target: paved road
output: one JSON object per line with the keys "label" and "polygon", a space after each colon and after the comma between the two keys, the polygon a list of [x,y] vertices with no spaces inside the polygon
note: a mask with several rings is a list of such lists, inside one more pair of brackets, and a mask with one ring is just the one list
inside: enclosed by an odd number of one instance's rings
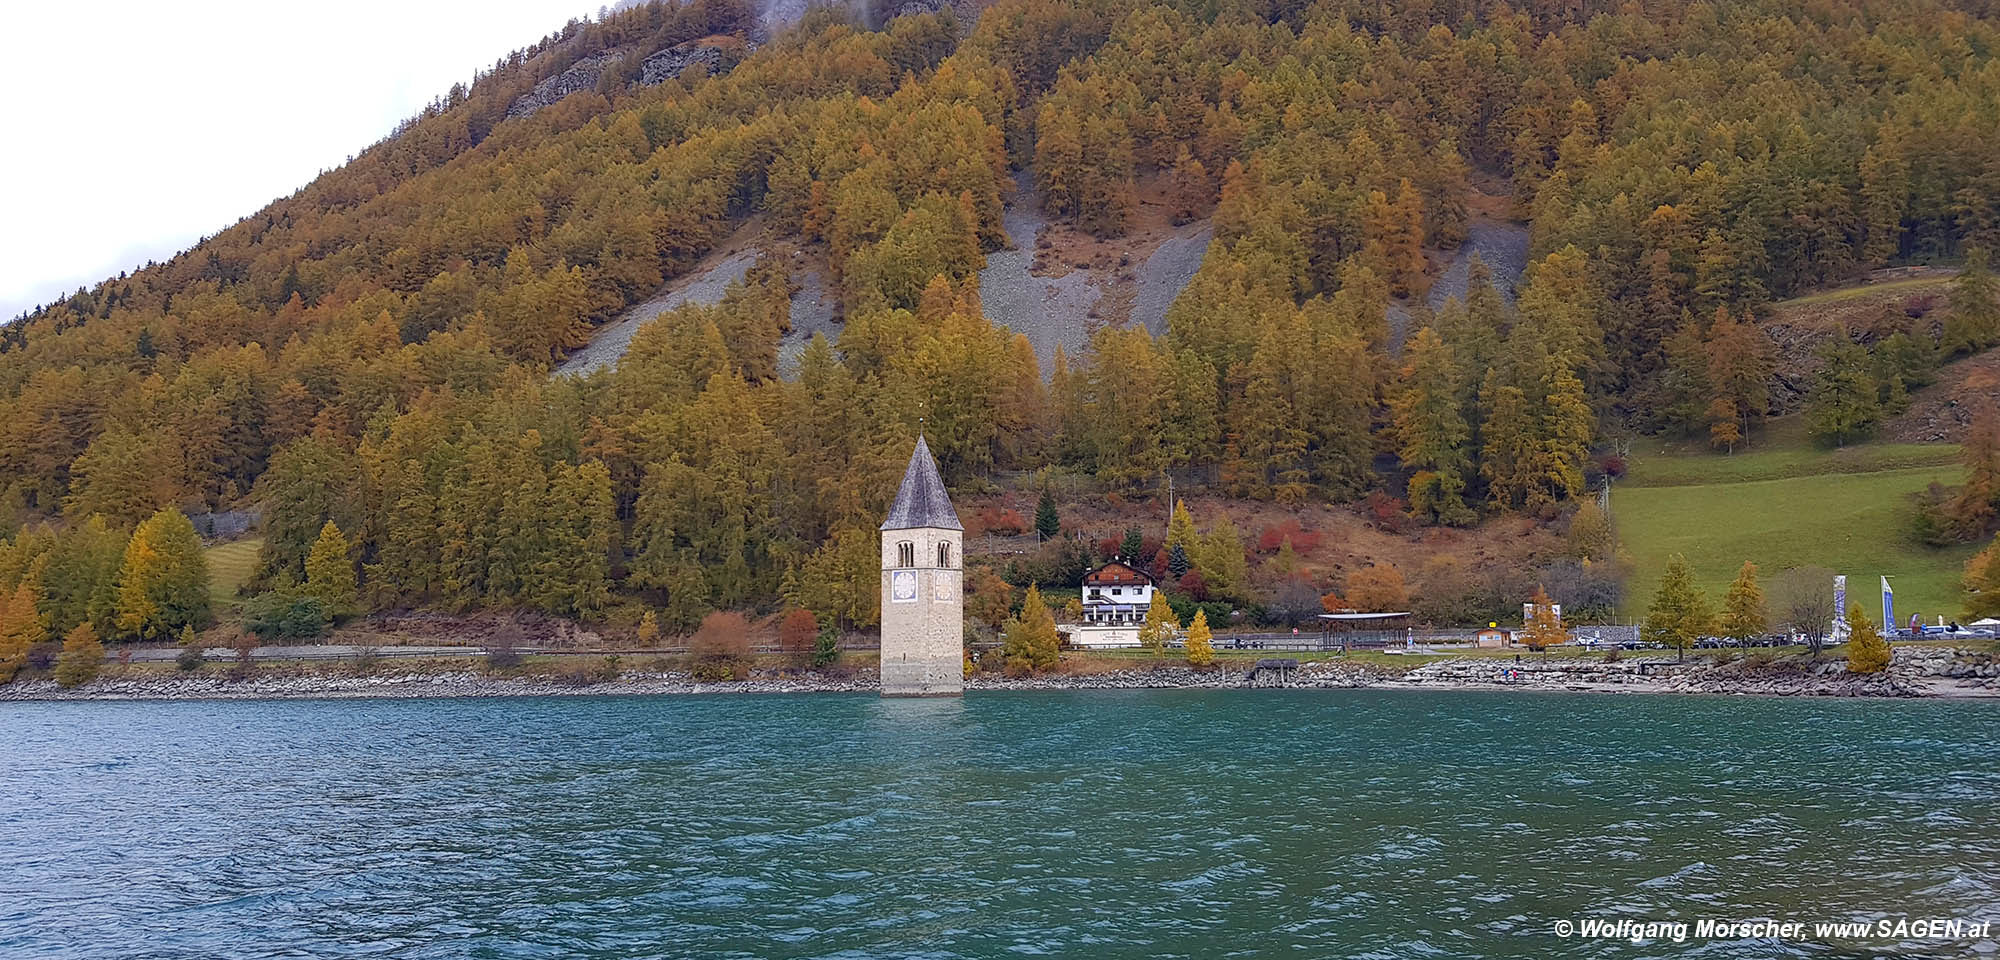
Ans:
{"label": "paved road", "polygon": [[[253,658],[261,660],[325,660],[354,658],[369,650],[379,657],[468,657],[485,655],[485,647],[461,645],[435,646],[382,646],[369,648],[347,644],[326,644],[322,645],[262,645],[253,649]],[[158,662],[175,660],[180,654],[180,648],[135,648],[130,651],[133,662]],[[203,652],[206,659],[224,661],[236,659],[237,652],[230,647],[210,647]],[[536,652],[522,648],[521,653]]]}

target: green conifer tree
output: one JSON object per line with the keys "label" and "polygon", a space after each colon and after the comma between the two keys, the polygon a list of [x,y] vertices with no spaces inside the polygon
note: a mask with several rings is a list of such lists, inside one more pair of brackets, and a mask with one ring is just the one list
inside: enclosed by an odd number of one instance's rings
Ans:
{"label": "green conifer tree", "polygon": [[1205,610],[1198,610],[1189,626],[1185,642],[1186,656],[1189,664],[1198,669],[1204,669],[1214,663],[1214,653],[1211,629],[1208,623]]}
{"label": "green conifer tree", "polygon": [[1003,627],[1003,662],[1010,669],[1028,672],[1038,672],[1055,666],[1059,658],[1059,639],[1052,614],[1040,595],[1038,588],[1031,584],[1023,600],[1020,612]]}
{"label": "green conifer tree", "polygon": [[1742,642],[1764,634],[1768,627],[1764,592],[1758,581],[1758,568],[1753,562],[1745,561],[1725,596],[1723,613],[1718,627],[1723,635]]}
{"label": "green conifer tree", "polygon": [[1035,527],[1038,534],[1044,539],[1054,539],[1061,534],[1061,523],[1055,500],[1051,491],[1045,487],[1040,496],[1035,517]]}
{"label": "green conifer tree", "polygon": [[1820,353],[1822,365],[1814,377],[1807,398],[1808,431],[1816,440],[1838,446],[1870,436],[1880,419],[1879,386],[1871,374],[1868,354],[1865,348],[1853,342],[1843,328]]}
{"label": "green conifer tree", "polygon": [[1888,667],[1893,658],[1892,650],[1866,612],[1858,604],[1852,606],[1849,612],[1849,635],[1847,643],[1847,664],[1849,672],[1859,674],[1878,674]]}
{"label": "green conifer tree", "polygon": [[355,569],[349,542],[338,526],[331,519],[324,524],[305,561],[306,581],[303,592],[319,599],[333,616],[340,617],[354,612],[358,601]]}
{"label": "green conifer tree", "polygon": [[1435,331],[1426,326],[1405,347],[1400,387],[1391,400],[1401,460],[1416,471],[1406,488],[1412,514],[1430,522],[1461,525],[1474,519],[1461,496],[1470,430],[1462,414],[1461,399],[1463,390],[1451,351]]}
{"label": "green conifer tree", "polygon": [[1670,559],[1642,628],[1642,638],[1648,642],[1676,648],[1679,658],[1684,658],[1686,650],[1711,628],[1713,617],[1705,597],[1695,585],[1692,571],[1684,556],[1675,553]]}
{"label": "green conifer tree", "polygon": [[85,621],[74,627],[65,637],[54,672],[55,678],[59,685],[66,688],[76,687],[88,682],[96,676],[101,668],[105,657],[105,650],[92,625]]}
{"label": "green conifer tree", "polygon": [[1180,628],[1171,606],[1167,603],[1164,591],[1155,590],[1139,635],[1141,647],[1153,653],[1163,652],[1166,643]]}
{"label": "green conifer tree", "polygon": [[148,641],[174,635],[184,627],[204,625],[210,615],[209,574],[200,541],[189,519],[177,510],[169,509],[156,513],[137,528],[128,543],[119,575],[116,626],[124,635]]}

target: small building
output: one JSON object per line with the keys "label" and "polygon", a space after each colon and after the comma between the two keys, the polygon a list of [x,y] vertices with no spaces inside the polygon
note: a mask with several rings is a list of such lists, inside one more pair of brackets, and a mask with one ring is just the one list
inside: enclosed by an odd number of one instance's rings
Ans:
{"label": "small building", "polygon": [[1479,630],[1475,635],[1475,646],[1483,648],[1491,647],[1495,648],[1513,645],[1515,631],[1507,628],[1500,628],[1494,625],[1490,625]]}
{"label": "small building", "polygon": [[1144,623],[1155,590],[1153,578],[1142,570],[1119,559],[1115,559],[1085,575],[1081,589],[1082,623],[1087,626],[1136,626]]}
{"label": "small building", "polygon": [[1073,625],[1058,625],[1058,631],[1066,645],[1074,648],[1089,649],[1136,648],[1141,646],[1139,635],[1141,624],[1120,624],[1103,626]]}

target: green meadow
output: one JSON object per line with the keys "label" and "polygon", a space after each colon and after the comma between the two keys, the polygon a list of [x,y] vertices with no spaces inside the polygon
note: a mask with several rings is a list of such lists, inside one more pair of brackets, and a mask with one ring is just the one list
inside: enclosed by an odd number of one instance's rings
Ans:
{"label": "green meadow", "polygon": [[213,602],[219,607],[235,607],[240,601],[236,593],[254,572],[264,541],[260,538],[221,544],[206,550],[205,555],[210,577],[210,591]]}
{"label": "green meadow", "polygon": [[1634,449],[1627,476],[1613,486],[1612,508],[1621,543],[1636,563],[1624,607],[1630,616],[1644,613],[1671,554],[1683,553],[1715,603],[1746,559],[1757,563],[1766,584],[1782,570],[1796,566],[1818,565],[1849,576],[1849,599],[1879,617],[1878,576],[1889,576],[1896,592],[1898,619],[1906,622],[1910,613],[1951,618],[1962,612],[1959,581],[1965,561],[1978,549],[1973,545],[1940,550],[1924,546],[1911,538],[1912,496],[1933,482],[1951,485],[1963,480],[1953,445],[1864,444],[1834,451],[1807,444],[1794,423],[1779,423],[1757,448],[1732,455],[1659,445]]}

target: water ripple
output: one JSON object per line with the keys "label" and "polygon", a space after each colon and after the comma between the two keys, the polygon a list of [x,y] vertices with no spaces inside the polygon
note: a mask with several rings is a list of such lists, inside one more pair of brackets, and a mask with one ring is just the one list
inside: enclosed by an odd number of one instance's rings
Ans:
{"label": "water ripple", "polygon": [[866,696],[0,705],[0,957],[760,957],[1370,957],[1829,956],[1845,950],[1769,939],[1670,944],[1554,939],[1555,919],[2000,917],[2000,859],[1990,835],[2000,804],[2000,715],[1980,704],[1326,692],[1132,691],[977,695],[961,701],[885,701]]}

